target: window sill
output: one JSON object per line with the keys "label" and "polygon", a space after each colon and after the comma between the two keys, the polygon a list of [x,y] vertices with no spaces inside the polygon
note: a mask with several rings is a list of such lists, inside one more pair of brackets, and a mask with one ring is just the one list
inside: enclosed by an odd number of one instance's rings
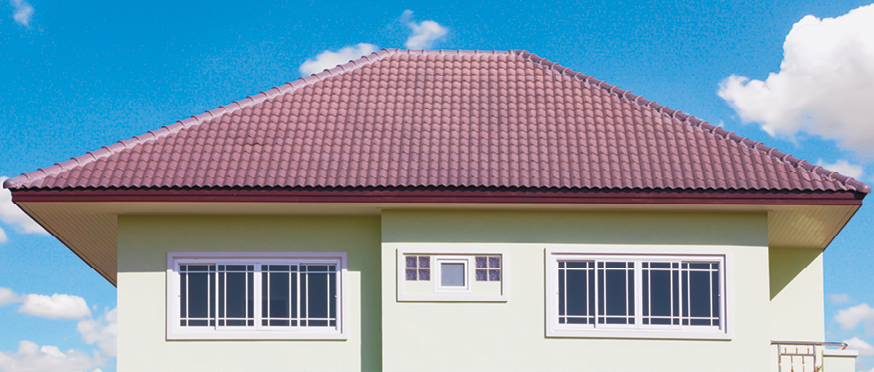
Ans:
{"label": "window sill", "polygon": [[168,333],[166,338],[168,341],[177,340],[200,340],[204,341],[215,340],[244,340],[248,341],[257,340],[331,340],[344,341],[348,339],[347,335],[336,332],[322,332],[302,331],[298,332],[280,331],[254,331],[246,330],[244,331],[223,331],[219,332],[203,331],[180,331]]}
{"label": "window sill", "polygon": [[642,330],[638,329],[628,330],[615,329],[605,330],[563,330],[547,329],[546,338],[602,338],[625,339],[684,339],[707,340],[718,340],[729,341],[732,339],[731,335],[720,331],[677,331],[655,330]]}

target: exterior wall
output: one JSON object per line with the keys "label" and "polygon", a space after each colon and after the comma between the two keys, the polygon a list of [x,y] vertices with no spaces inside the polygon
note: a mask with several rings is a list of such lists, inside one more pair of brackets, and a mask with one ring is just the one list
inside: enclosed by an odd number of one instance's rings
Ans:
{"label": "exterior wall", "polygon": [[[118,308],[119,314],[118,371],[245,371],[340,370],[379,370],[381,365],[380,254],[380,217],[270,216],[118,216]],[[165,337],[165,306],[166,252],[171,251],[246,251],[348,251],[349,339],[344,341],[167,341]]]}
{"label": "exterior wall", "polygon": [[[768,371],[775,362],[770,351],[768,279],[767,215],[763,213],[697,213],[482,211],[382,211],[382,262],[383,366],[385,370],[478,370],[703,371]],[[668,249],[678,252],[730,251],[729,281],[731,340],[694,340],[545,338],[544,267],[545,248],[581,245],[613,245],[639,248],[640,252]],[[445,246],[456,244],[487,244],[509,249],[508,268],[509,301],[505,303],[470,303],[396,302],[396,249],[435,243]]]}
{"label": "exterior wall", "polygon": [[[770,247],[769,252],[770,294],[770,328],[771,340],[780,341],[824,341],[824,302],[822,250],[814,248],[788,248]],[[771,351],[776,362],[777,346],[773,345]],[[778,371],[777,365],[775,361],[772,371]]]}
{"label": "exterior wall", "polygon": [[824,303],[822,250],[813,248],[773,248],[769,249],[770,293],[770,318],[771,339],[782,341],[824,341]]}

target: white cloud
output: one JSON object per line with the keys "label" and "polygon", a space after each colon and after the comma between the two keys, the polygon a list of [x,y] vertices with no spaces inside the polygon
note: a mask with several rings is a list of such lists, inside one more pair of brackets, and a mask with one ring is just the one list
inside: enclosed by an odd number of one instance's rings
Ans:
{"label": "white cloud", "polygon": [[829,295],[829,302],[833,304],[844,304],[849,303],[849,295],[847,294],[833,294]]}
{"label": "white cloud", "polygon": [[31,20],[32,16],[34,12],[34,8],[25,0],[10,0],[10,4],[12,5],[13,9],[13,18],[15,22],[23,26],[28,26]]}
{"label": "white cloud", "polygon": [[117,338],[117,308],[112,309],[96,320],[88,319],[80,321],[77,326],[77,330],[82,336],[84,341],[90,345],[96,343],[102,352],[111,357],[117,357],[117,351],[116,342]]}
{"label": "white cloud", "polygon": [[89,370],[105,364],[105,359],[97,353],[92,357],[83,352],[72,349],[66,352],[62,352],[55,346],[45,345],[41,347],[35,343],[26,340],[20,342],[18,352],[0,352],[0,371],[7,372],[68,372]]}
{"label": "white cloud", "polygon": [[859,351],[859,355],[864,356],[874,356],[874,347],[865,341],[858,338],[858,337],[854,337],[850,339],[842,341],[847,344],[849,349],[857,350]]}
{"label": "white cloud", "polygon": [[53,319],[61,318],[72,319],[83,319],[91,316],[91,313],[85,300],[81,297],[63,294],[54,294],[50,297],[45,295],[29,294],[23,298],[24,302],[18,310],[20,312],[28,315],[48,318]]}
{"label": "white cloud", "polygon": [[449,32],[447,28],[432,20],[425,20],[420,23],[410,20],[413,12],[410,10],[405,10],[400,19],[405,22],[412,32],[404,44],[407,49],[430,49],[436,41],[444,37]]}
{"label": "white cloud", "polygon": [[376,45],[364,43],[360,43],[356,45],[345,47],[336,52],[327,50],[319,54],[314,58],[307,59],[299,68],[300,76],[308,76],[339,65],[372,53],[376,51],[378,47]]}
{"label": "white cloud", "polygon": [[834,320],[838,322],[843,330],[851,330],[856,328],[861,323],[874,323],[874,308],[871,308],[866,302],[865,303],[842,310],[839,310],[837,315],[835,315]]}
{"label": "white cloud", "polygon": [[[46,231],[12,202],[11,192],[7,188],[0,187],[0,220],[7,224],[12,225],[20,232],[25,233],[34,233],[48,235]],[[6,241],[6,237],[0,228],[0,242]],[[9,177],[0,176],[0,185]]]}
{"label": "white cloud", "polygon": [[852,177],[858,180],[863,176],[864,170],[862,166],[852,164],[845,160],[839,159],[836,163],[830,164],[823,162],[822,159],[819,159],[816,164],[830,171],[836,171],[841,174],[847,176]]}
{"label": "white cloud", "polygon": [[10,289],[4,287],[0,287],[0,306],[10,303],[21,302],[21,298]]}
{"label": "white cloud", "polygon": [[1,227],[0,229],[0,243],[4,243],[4,242],[8,241],[8,238],[5,232]]}
{"label": "white cloud", "polygon": [[794,138],[800,131],[838,142],[841,147],[849,149],[864,157],[874,158],[874,112],[874,105],[870,104],[870,97],[874,96],[874,37],[874,4],[855,9],[840,17],[819,19],[809,14],[793,25],[783,44],[784,56],[779,72],[771,73],[765,81],[734,75],[722,81],[718,94],[730,104],[745,122],[757,122],[770,135]]}

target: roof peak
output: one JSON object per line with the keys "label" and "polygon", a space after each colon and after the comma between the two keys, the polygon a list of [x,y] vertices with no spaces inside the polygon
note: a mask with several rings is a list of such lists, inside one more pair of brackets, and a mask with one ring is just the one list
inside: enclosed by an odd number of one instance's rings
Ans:
{"label": "roof peak", "polygon": [[280,95],[288,94],[329,78],[351,72],[396,55],[484,56],[505,55],[516,56],[538,65],[576,79],[591,87],[595,87],[635,105],[651,109],[661,114],[705,131],[748,148],[755,150],[775,159],[831,179],[859,192],[870,193],[870,187],[862,182],[836,172],[832,172],[760,143],[741,136],[688,114],[663,106],[593,77],[581,73],[524,50],[508,50],[504,51],[490,50],[421,50],[383,49],[348,62],[273,88],[217,108],[202,113],[132,138],[109,145],[63,162],[9,179],[4,182],[4,187],[13,188],[99,160],[143,143],[160,139],[225,115],[253,106]]}

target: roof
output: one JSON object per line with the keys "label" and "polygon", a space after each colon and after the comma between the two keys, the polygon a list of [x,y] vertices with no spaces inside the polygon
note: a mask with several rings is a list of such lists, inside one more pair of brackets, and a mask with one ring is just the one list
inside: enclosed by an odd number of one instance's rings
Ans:
{"label": "roof", "polygon": [[4,185],[9,189],[246,188],[474,187],[576,189],[848,191],[868,194],[871,188],[855,179],[816,166],[678,111],[657,104],[524,51],[427,51],[383,50],[348,63],[66,161],[7,180]]}

